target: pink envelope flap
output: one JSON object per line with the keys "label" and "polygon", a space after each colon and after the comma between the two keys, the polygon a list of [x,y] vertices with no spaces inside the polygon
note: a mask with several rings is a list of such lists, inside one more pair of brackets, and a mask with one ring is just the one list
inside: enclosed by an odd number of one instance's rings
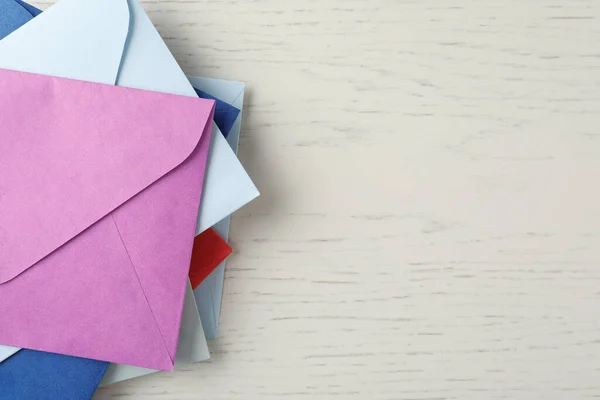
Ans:
{"label": "pink envelope flap", "polygon": [[197,146],[214,106],[214,101],[189,97],[0,69],[0,132],[2,143],[0,154],[0,271],[0,284],[8,282],[72,239],[186,160]]}

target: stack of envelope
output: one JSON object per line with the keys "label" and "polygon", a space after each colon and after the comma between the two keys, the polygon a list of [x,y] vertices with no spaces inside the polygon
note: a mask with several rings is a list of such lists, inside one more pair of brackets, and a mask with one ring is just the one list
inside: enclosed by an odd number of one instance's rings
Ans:
{"label": "stack of envelope", "polygon": [[210,359],[206,340],[217,338],[226,258],[233,252],[227,241],[231,214],[258,196],[258,191],[237,158],[244,94],[243,83],[185,76],[137,0],[61,0],[44,12],[20,0],[0,0],[0,266],[0,399],[90,399],[98,385],[108,384],[158,371],[172,371],[176,366]]}

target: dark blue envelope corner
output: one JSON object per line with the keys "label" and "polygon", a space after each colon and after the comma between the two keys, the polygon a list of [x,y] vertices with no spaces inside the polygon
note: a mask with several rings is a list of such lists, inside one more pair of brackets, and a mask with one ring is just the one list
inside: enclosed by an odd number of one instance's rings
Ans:
{"label": "dark blue envelope corner", "polygon": [[[91,398],[106,370],[108,363],[104,362],[24,349],[0,363],[0,400],[53,400],[57,399],[72,400],[87,400]],[[40,13],[38,9],[20,0],[0,0],[0,40],[11,33]]]}
{"label": "dark blue envelope corner", "polygon": [[221,132],[226,138],[233,127],[240,113],[240,110],[233,106],[205,92],[195,88],[194,89],[200,98],[213,100],[216,102],[216,106],[214,116],[214,120]]}
{"label": "dark blue envelope corner", "polygon": [[21,0],[13,0],[16,2],[20,5],[26,10],[34,17],[40,14],[41,14],[42,11],[39,9]]}

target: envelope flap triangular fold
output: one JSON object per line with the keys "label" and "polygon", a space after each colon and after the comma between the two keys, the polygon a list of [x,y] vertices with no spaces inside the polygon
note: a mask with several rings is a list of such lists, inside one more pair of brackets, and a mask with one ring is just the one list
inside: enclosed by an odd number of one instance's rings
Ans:
{"label": "envelope flap triangular fold", "polygon": [[[0,301],[0,315],[11,323],[0,324],[0,335],[7,344],[37,350],[134,365],[140,365],[140,354],[148,355],[143,362],[161,369],[172,370],[172,360],[154,316],[140,287],[138,275],[123,247],[122,238],[114,228],[115,222],[111,217],[102,219],[75,240],[99,257],[83,258],[79,247],[65,245],[13,280],[2,285],[2,297]],[[98,271],[92,280],[71,279],[87,269]],[[23,318],[21,310],[37,310],[36,318]],[[43,290],[43,286],[59,281],[61,287],[54,287],[50,290]],[[19,293],[26,292],[36,288],[36,295],[17,297]],[[59,327],[60,343],[53,340]],[[19,297],[19,305],[7,300]],[[105,343],[119,343],[106,347]],[[93,348],[87,343],[97,343]],[[122,290],[106,290],[116,287]],[[108,312],[104,310],[118,310],[118,312]],[[115,248],[124,250],[115,252]]]}
{"label": "envelope flap triangular fold", "polygon": [[[0,69],[0,123],[3,128],[3,150],[0,154],[0,246],[0,284],[9,281],[102,218],[183,162],[197,146],[215,102],[188,97]],[[14,105],[27,104],[27,108]]]}
{"label": "envelope flap triangular fold", "polygon": [[[128,34],[130,17],[128,3],[124,0],[61,0],[46,11],[0,41],[0,68],[11,69],[35,73],[42,73],[59,77],[78,79],[101,83],[115,84]],[[65,59],[73,60],[72,54],[80,54],[76,61],[78,65],[71,65],[65,70]],[[74,36],[73,31],[81,32],[82,34]],[[105,24],[110,20],[110,26]],[[41,58],[44,62],[40,63]]]}

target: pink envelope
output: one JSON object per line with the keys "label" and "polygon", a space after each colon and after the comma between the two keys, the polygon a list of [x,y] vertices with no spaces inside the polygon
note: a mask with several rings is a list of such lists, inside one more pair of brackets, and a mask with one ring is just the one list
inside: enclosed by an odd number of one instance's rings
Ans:
{"label": "pink envelope", "polygon": [[173,370],[202,185],[212,128],[214,101],[0,69],[0,317],[0,343],[8,345],[163,370]]}

